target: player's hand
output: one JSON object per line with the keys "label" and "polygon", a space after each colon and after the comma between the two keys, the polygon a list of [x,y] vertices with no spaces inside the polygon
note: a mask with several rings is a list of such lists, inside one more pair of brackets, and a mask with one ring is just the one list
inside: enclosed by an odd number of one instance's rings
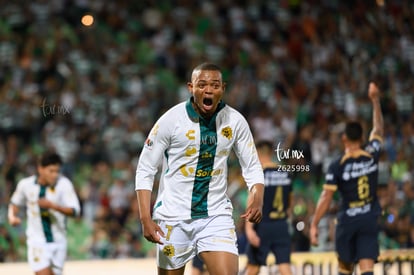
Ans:
{"label": "player's hand", "polygon": [[311,223],[310,232],[310,242],[312,246],[318,246],[318,232],[319,230],[317,226],[312,224]]}
{"label": "player's hand", "polygon": [[9,224],[13,226],[16,226],[21,224],[21,220],[20,218],[16,216],[11,216],[13,217],[9,217]]}
{"label": "player's hand", "polygon": [[49,209],[54,209],[54,204],[50,201],[44,198],[40,198],[38,201],[38,204],[40,208]]}
{"label": "player's hand", "polygon": [[241,218],[244,218],[253,223],[258,223],[262,220],[262,216],[263,198],[259,196],[254,192],[250,192],[248,198],[247,205],[245,213],[241,215]]}
{"label": "player's hand", "polygon": [[379,98],[379,93],[380,93],[379,89],[375,83],[374,82],[370,82],[369,85],[368,91],[368,95],[371,100],[375,100]]}
{"label": "player's hand", "polygon": [[247,238],[249,243],[254,247],[259,247],[260,245],[260,238],[257,234],[255,230],[251,229],[252,230],[246,230],[246,236]]}
{"label": "player's hand", "polygon": [[163,244],[162,240],[161,242],[161,237],[165,238],[165,235],[160,226],[151,219],[146,221],[140,221],[142,222],[143,230],[143,234],[145,238],[149,241],[154,243]]}

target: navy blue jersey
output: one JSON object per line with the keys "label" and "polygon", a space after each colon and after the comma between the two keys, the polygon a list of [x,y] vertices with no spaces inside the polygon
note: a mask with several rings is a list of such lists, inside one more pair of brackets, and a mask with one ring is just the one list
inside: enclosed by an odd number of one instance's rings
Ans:
{"label": "navy blue jersey", "polygon": [[380,215],[381,209],[377,199],[376,193],[378,182],[378,163],[381,146],[381,139],[376,137],[371,140],[365,148],[348,154],[345,154],[330,165],[326,176],[326,183],[324,186],[325,189],[329,189],[334,191],[338,190],[341,196],[341,206],[338,215],[338,223],[347,223],[366,218],[367,215],[376,216]]}
{"label": "navy blue jersey", "polygon": [[278,167],[264,168],[264,186],[265,184],[263,207],[263,217],[262,222],[266,222],[276,220],[282,220],[287,218],[287,211],[289,207],[289,197],[292,191],[291,182],[291,178],[288,172],[284,171],[279,171]]}

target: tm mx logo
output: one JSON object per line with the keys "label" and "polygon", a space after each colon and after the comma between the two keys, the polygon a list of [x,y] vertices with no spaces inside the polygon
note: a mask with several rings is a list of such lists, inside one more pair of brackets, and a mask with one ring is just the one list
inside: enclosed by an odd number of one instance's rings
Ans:
{"label": "tm mx logo", "polygon": [[280,162],[282,162],[282,160],[295,159],[297,160],[305,158],[304,157],[304,155],[303,150],[287,149],[285,149],[281,148],[281,143],[279,142],[276,149],[275,149],[277,160]]}
{"label": "tm mx logo", "polygon": [[41,107],[43,116],[45,117],[57,115],[63,115],[70,114],[70,109],[67,107],[63,105],[53,104],[48,104],[45,97],[42,103]]}

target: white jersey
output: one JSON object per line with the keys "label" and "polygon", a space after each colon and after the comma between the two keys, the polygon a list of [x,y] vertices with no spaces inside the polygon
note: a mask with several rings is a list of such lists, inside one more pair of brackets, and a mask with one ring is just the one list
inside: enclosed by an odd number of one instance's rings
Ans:
{"label": "white jersey", "polygon": [[249,189],[255,184],[264,184],[264,178],[262,168],[258,158],[253,138],[247,122],[239,112],[221,102],[214,116],[208,121],[199,116],[193,108],[190,100],[175,106],[166,112],[157,122],[152,129],[146,141],[138,162],[136,174],[136,190],[152,190],[155,176],[162,161],[162,168],[160,184],[157,199],[154,206],[153,218],[164,220],[185,220],[223,214],[231,215],[233,209],[230,199],[226,196],[227,184],[227,160],[232,149],[237,156],[242,169],[242,174]]}
{"label": "white jersey", "polygon": [[73,208],[75,215],[80,215],[80,204],[72,183],[67,177],[60,176],[54,186],[43,186],[38,183],[36,176],[30,176],[19,181],[15,190],[11,198],[11,203],[19,207],[26,207],[27,221],[26,235],[27,237],[27,243],[32,244],[37,243],[66,242],[66,215],[57,211],[50,209],[41,209],[37,202],[40,198],[44,198],[63,207]]}

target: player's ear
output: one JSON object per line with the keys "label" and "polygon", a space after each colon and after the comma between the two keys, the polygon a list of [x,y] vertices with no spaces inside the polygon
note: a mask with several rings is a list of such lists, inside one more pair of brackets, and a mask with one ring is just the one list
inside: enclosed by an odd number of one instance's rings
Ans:
{"label": "player's ear", "polygon": [[193,95],[193,84],[190,82],[187,83],[187,88],[190,94]]}
{"label": "player's ear", "polygon": [[343,143],[347,142],[348,141],[347,137],[345,133],[342,133],[341,135],[341,139]]}
{"label": "player's ear", "polygon": [[37,171],[38,175],[42,174],[44,167],[42,167],[42,166],[38,164],[37,167]]}

